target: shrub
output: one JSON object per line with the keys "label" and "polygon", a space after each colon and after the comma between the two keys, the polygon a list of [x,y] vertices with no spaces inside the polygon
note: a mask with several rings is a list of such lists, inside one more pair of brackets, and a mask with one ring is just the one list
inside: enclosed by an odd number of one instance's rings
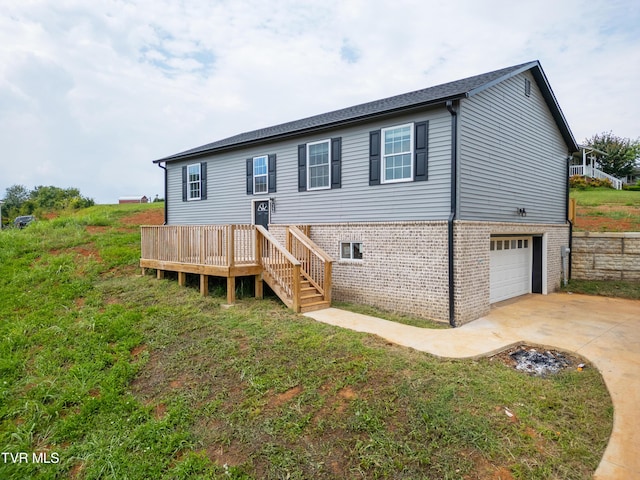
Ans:
{"label": "shrub", "polygon": [[613,188],[611,181],[607,179],[600,179],[587,177],[583,176],[575,175],[570,177],[570,187],[580,190],[584,190],[592,188],[599,188],[603,187],[608,188]]}

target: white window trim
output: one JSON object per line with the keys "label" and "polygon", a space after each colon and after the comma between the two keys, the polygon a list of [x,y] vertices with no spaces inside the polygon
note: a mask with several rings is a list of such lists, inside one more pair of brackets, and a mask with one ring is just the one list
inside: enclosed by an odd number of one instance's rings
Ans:
{"label": "white window trim", "polygon": [[[253,195],[264,195],[269,193],[269,159],[268,155],[260,155],[262,156],[253,157]],[[263,159],[263,157],[266,161],[266,174],[258,176],[266,178],[266,191],[262,192],[256,192],[256,180],[257,176],[255,172],[255,164],[256,160]]]}
{"label": "white window trim", "polygon": [[[341,262],[352,263],[363,263],[364,257],[364,252],[363,254],[363,258],[357,259],[353,257],[353,244],[360,244],[362,247],[363,241],[339,241],[339,257]],[[350,257],[342,257],[342,244],[349,244],[350,248],[349,247]]]}
{"label": "white window trim", "polygon": [[[196,163],[198,164],[193,164],[187,165],[187,201],[192,201],[201,200],[202,194],[202,174],[201,163]],[[197,166],[198,170],[198,181],[192,181],[189,179],[190,175],[189,172],[190,168],[196,166]],[[199,187],[198,189],[199,195],[200,196],[194,197],[191,196],[191,185],[197,183],[198,183]]]}
{"label": "white window trim", "polygon": [[[385,184],[390,183],[395,183],[412,182],[414,175],[414,156],[415,152],[414,139],[414,123],[409,123],[387,127],[381,129],[381,151],[380,149],[381,157],[381,183]],[[386,178],[386,170],[385,165],[387,156],[398,155],[397,153],[390,155],[385,155],[385,131],[404,127],[409,127],[410,135],[410,148],[409,152],[410,158],[410,174],[409,178],[405,178],[388,180]]]}
{"label": "white window trim", "polygon": [[[320,190],[331,189],[331,141],[328,139],[319,141],[307,143],[306,148],[307,166],[306,164],[307,172],[307,190],[313,191],[316,190]],[[310,179],[310,168],[311,170],[310,160],[309,147],[313,145],[321,144],[326,143],[328,146],[328,182],[327,186],[317,187],[310,187],[311,182]]]}

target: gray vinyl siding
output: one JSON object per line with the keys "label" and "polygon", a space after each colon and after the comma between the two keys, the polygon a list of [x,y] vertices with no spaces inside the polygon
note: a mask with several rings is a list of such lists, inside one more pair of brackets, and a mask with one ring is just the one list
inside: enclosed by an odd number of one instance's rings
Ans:
{"label": "gray vinyl siding", "polygon": [[[565,223],[566,184],[568,147],[564,141],[533,77],[529,72],[525,72],[488,89],[461,102],[459,132],[459,218],[463,220],[539,223]],[[524,93],[524,78],[531,80],[531,95],[527,98]],[[517,215],[517,208],[525,208],[528,216],[522,217]]]}
{"label": "gray vinyl siding", "polygon": [[[262,198],[275,198],[275,212],[271,212],[271,224],[355,222],[374,221],[439,220],[447,218],[450,208],[450,116],[445,108],[427,110],[408,116],[400,116],[327,132],[220,153],[190,161],[168,163],[168,224],[252,223],[252,201]],[[385,127],[429,120],[428,181],[369,186],[369,132]],[[335,138],[342,137],[342,186],[337,189],[298,192],[298,144]],[[276,153],[276,179],[277,189],[275,193],[246,195],[246,158]],[[208,162],[208,200],[182,202],[182,166],[197,162]]]}

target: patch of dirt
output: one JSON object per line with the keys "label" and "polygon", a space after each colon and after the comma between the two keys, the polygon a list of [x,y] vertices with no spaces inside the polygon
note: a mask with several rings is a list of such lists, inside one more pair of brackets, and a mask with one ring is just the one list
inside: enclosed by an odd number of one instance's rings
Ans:
{"label": "patch of dirt", "polygon": [[73,479],[80,478],[82,475],[84,468],[85,464],[83,463],[76,463],[71,469],[69,473],[70,478]]}
{"label": "patch of dirt", "polygon": [[276,408],[298,396],[303,390],[302,386],[297,386],[292,388],[280,394],[273,395],[269,402],[268,407],[271,408]]}
{"label": "patch of dirt", "polygon": [[98,234],[106,232],[111,227],[105,226],[98,226],[88,225],[90,226],[86,226],[86,231],[91,234]]}
{"label": "patch of dirt", "polygon": [[247,453],[240,447],[233,443],[229,445],[220,445],[210,446],[207,450],[207,454],[210,460],[219,465],[237,466],[241,465],[247,461],[248,457]]}
{"label": "patch of dirt", "polygon": [[167,411],[167,407],[164,403],[160,403],[156,405],[155,405],[153,409],[154,418],[157,420],[160,420],[165,417]]}
{"label": "patch of dirt", "polygon": [[96,247],[93,243],[87,244],[75,247],[63,249],[58,249],[50,250],[50,254],[54,256],[66,253],[74,253],[84,258],[88,258],[92,257],[97,261],[101,263],[102,259]]}
{"label": "patch of dirt", "polygon": [[142,344],[136,347],[135,347],[131,350],[131,354],[134,358],[137,357],[143,352],[147,350],[147,346],[144,344]]}
{"label": "patch of dirt", "polygon": [[356,393],[351,387],[347,386],[339,390],[337,394],[340,398],[347,400],[351,400],[356,399],[358,395]]}
{"label": "patch of dirt", "polygon": [[128,225],[136,226],[143,225],[162,225],[164,222],[164,209],[154,209],[150,210],[136,213],[121,219],[121,223]]}
{"label": "patch of dirt", "polygon": [[474,465],[474,473],[469,475],[464,476],[464,480],[514,480],[514,478],[510,471],[506,467],[494,465],[481,455],[475,452],[467,454]]}
{"label": "patch of dirt", "polygon": [[605,232],[615,232],[640,231],[640,207],[634,206],[616,205],[582,206],[578,204],[576,214],[576,221],[574,225],[575,229],[579,231]]}

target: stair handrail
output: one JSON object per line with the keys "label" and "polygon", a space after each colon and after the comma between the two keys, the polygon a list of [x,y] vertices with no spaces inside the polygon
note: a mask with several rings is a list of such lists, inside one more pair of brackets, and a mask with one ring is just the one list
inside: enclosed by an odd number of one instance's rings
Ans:
{"label": "stair handrail", "polygon": [[622,180],[599,169],[593,168],[594,173],[592,175],[593,177],[602,179],[606,179],[610,181],[616,190],[622,190]]}
{"label": "stair handrail", "polygon": [[[322,272],[318,275],[304,267],[309,266],[306,261],[301,262],[301,272],[305,277],[323,296],[325,301],[331,303],[332,273],[332,265],[334,261],[332,257],[328,255],[325,251],[314,242],[297,227],[292,225],[288,227],[287,234],[294,238],[312,254],[319,259],[322,265]],[[287,244],[290,249],[291,246],[291,240],[288,239]]]}
{"label": "stair handrail", "polygon": [[313,253],[318,257],[324,261],[333,263],[334,259],[330,256],[320,247],[301,231],[298,227],[294,226],[288,226],[289,230],[294,237],[295,237],[309,249]]}
{"label": "stair handrail", "polygon": [[[300,278],[301,262],[281,245],[275,237],[271,234],[261,225],[256,225],[256,260],[268,274],[291,298],[286,299],[282,298],[285,303],[291,302],[291,308],[296,312],[300,312]],[[281,256],[287,265],[267,261],[261,250],[262,244],[260,236],[266,240]],[[288,273],[290,267],[291,273]]]}

